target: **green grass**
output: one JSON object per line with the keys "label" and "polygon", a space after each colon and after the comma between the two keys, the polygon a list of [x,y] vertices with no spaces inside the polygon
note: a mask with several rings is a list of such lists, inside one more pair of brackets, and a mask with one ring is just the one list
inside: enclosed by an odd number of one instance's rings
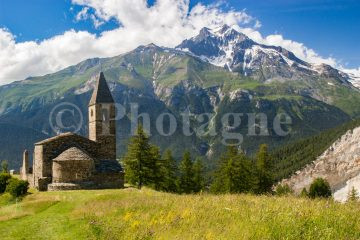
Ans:
{"label": "green grass", "polygon": [[205,194],[183,196],[161,193],[146,189],[140,191],[131,188],[122,190],[79,191],[57,192],[37,192],[28,196],[20,203],[9,202],[9,196],[5,195],[0,197],[0,239],[360,239],[360,204],[348,204],[344,205],[324,200],[312,200],[290,197],[255,196],[247,195],[222,195],[218,196]]}

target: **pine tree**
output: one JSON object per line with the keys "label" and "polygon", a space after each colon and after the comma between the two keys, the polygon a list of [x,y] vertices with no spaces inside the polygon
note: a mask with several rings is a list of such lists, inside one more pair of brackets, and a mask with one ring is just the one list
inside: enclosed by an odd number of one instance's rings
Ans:
{"label": "pine tree", "polygon": [[238,179],[237,178],[238,174],[240,171],[241,170],[239,165],[238,165],[236,160],[236,156],[233,157],[228,159],[224,174],[225,176],[224,186],[227,192],[233,193],[238,192],[237,189],[237,180],[240,180]]}
{"label": "pine tree", "polygon": [[260,146],[256,156],[256,165],[258,169],[263,169],[267,170],[271,168],[270,156],[268,152],[268,146],[265,144],[264,144],[260,145]]}
{"label": "pine tree", "polygon": [[235,146],[230,146],[227,151],[221,158],[219,167],[215,174],[215,178],[210,190],[216,193],[226,193],[228,192],[233,193],[250,192],[254,192],[257,185],[257,181],[252,162],[243,153],[239,153]]}
{"label": "pine tree", "polygon": [[185,153],[179,167],[180,172],[179,187],[180,192],[185,193],[191,193],[193,192],[194,184],[194,180],[193,182],[194,177],[193,168],[193,164],[191,158],[191,156],[189,152],[185,152]]}
{"label": "pine tree", "polygon": [[261,144],[258,152],[256,156],[256,166],[257,170],[258,182],[257,193],[261,194],[266,193],[271,191],[271,188],[273,184],[272,176],[271,171],[271,161],[270,156],[268,152],[268,146],[265,144]]}
{"label": "pine tree", "polygon": [[347,197],[347,201],[350,202],[355,202],[359,200],[359,195],[357,190],[353,187],[352,188],[349,192]]}
{"label": "pine tree", "polygon": [[161,163],[161,185],[160,190],[170,192],[177,192],[177,184],[176,186],[177,180],[177,171],[178,171],[175,159],[173,158],[171,150],[167,150],[164,154]]}
{"label": "pine tree", "polygon": [[149,185],[154,183],[154,171],[153,167],[155,166],[154,161],[154,150],[149,142],[149,138],[144,131],[142,125],[139,124],[136,134],[130,140],[130,144],[128,145],[128,149],[127,153],[124,158],[125,172],[125,178],[128,183],[135,185],[140,188],[144,185]]}
{"label": "pine tree", "polygon": [[199,192],[204,189],[205,184],[204,175],[204,166],[202,162],[201,158],[197,158],[193,166],[193,171],[194,175],[193,180],[193,191],[195,192]]}
{"label": "pine tree", "polygon": [[157,190],[161,189],[162,176],[161,169],[162,165],[161,158],[160,149],[159,147],[154,145],[150,145],[150,154],[147,162],[146,165],[148,171],[147,172],[148,185],[153,188]]}
{"label": "pine tree", "polygon": [[249,192],[253,191],[255,182],[255,175],[252,169],[251,162],[243,153],[239,153],[239,154],[229,159],[226,171],[226,178],[225,185],[227,189],[227,192],[234,193],[240,193]]}
{"label": "pine tree", "polygon": [[216,171],[214,173],[214,179],[210,187],[210,191],[216,193],[225,193],[229,191],[228,168],[229,163],[228,163],[230,159],[233,159],[238,153],[238,149],[234,146],[229,146],[224,154],[220,157]]}

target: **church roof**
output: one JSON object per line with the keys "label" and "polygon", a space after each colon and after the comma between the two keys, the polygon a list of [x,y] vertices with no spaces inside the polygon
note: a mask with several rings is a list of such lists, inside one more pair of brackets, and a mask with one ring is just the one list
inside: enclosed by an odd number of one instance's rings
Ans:
{"label": "church roof", "polygon": [[36,142],[35,145],[42,145],[54,142],[64,138],[73,137],[81,138],[82,139],[86,141],[92,142],[94,141],[89,140],[89,139],[79,135],[71,132],[66,132],[68,133],[63,133],[47,139],[43,140],[39,142]]}
{"label": "church roof", "polygon": [[93,161],[93,158],[89,156],[89,155],[82,150],[76,147],[71,147],[63,152],[57,157],[52,161],[58,161],[56,162],[63,161],[70,161],[68,160],[75,161]]}
{"label": "church roof", "polygon": [[76,135],[76,134],[69,132],[65,133],[63,133],[47,139],[40,141],[35,143],[35,145],[40,145],[48,143],[55,141],[64,137],[72,136]]}
{"label": "church roof", "polygon": [[119,162],[115,160],[101,160],[96,166],[96,171],[100,173],[118,172],[122,172],[123,170]]}
{"label": "church roof", "polygon": [[91,98],[89,105],[93,105],[97,103],[114,103],[114,101],[108,86],[105,78],[103,72],[100,72],[100,73],[97,80],[96,85]]}

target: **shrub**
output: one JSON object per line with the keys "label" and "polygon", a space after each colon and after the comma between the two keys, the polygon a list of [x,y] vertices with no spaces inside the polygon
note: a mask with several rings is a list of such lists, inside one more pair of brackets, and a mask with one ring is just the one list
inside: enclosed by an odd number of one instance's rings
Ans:
{"label": "shrub", "polygon": [[332,194],[329,183],[325,180],[321,178],[318,178],[314,180],[310,187],[309,192],[309,197],[314,198],[320,197],[323,198],[327,198],[331,197]]}
{"label": "shrub", "polygon": [[8,164],[7,160],[3,160],[1,163],[1,168],[3,173],[8,173],[9,172],[8,168]]}
{"label": "shrub", "polygon": [[284,185],[279,184],[276,188],[275,191],[276,195],[281,196],[285,195],[289,195],[293,193],[293,190],[289,187],[290,186],[286,184]]}
{"label": "shrub", "polygon": [[8,180],[8,183],[6,187],[6,192],[10,193],[13,197],[17,197],[22,196],[26,194],[28,190],[29,184],[27,181],[20,180],[15,178],[11,178],[12,179]]}
{"label": "shrub", "polygon": [[11,179],[11,175],[7,173],[0,173],[0,194],[5,192],[8,180]]}

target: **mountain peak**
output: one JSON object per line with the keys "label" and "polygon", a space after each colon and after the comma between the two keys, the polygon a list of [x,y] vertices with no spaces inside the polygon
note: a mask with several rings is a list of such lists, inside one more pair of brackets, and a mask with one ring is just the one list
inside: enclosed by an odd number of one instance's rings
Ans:
{"label": "mountain peak", "polygon": [[227,30],[232,29],[229,25],[225,24],[221,27],[220,32],[225,33]]}
{"label": "mountain peak", "polygon": [[297,79],[315,74],[320,75],[333,76],[339,79],[343,79],[347,77],[327,65],[314,66],[298,58],[291,52],[281,47],[275,46],[270,46],[257,43],[242,33],[230,26],[226,24],[215,29],[203,28],[198,35],[190,39],[183,41],[177,48],[184,51],[189,52],[205,61],[217,66],[222,67],[234,72],[238,72],[264,81],[271,79]]}
{"label": "mountain peak", "polygon": [[146,47],[151,48],[160,48],[160,47],[153,43],[149,43],[151,44],[146,45]]}
{"label": "mountain peak", "polygon": [[149,43],[151,44],[143,45],[142,45],[136,48],[135,51],[139,51],[154,50],[160,50],[164,49],[160,47],[153,43]]}
{"label": "mountain peak", "polygon": [[205,27],[201,29],[198,35],[198,37],[205,38],[211,36],[212,34],[209,28]]}
{"label": "mountain peak", "polygon": [[209,31],[212,33],[212,34],[218,37],[226,38],[230,38],[234,39],[239,38],[240,40],[244,40],[249,39],[246,35],[238,31],[232,27],[229,27],[231,26],[225,24],[225,25],[222,26]]}

